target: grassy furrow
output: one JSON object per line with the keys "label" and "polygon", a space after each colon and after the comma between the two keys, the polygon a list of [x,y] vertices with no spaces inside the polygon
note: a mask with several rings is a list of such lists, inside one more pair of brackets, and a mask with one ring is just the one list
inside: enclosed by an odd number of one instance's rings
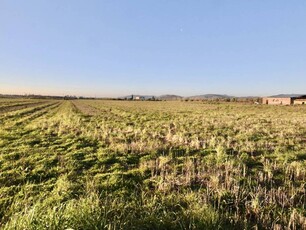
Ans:
{"label": "grassy furrow", "polygon": [[0,106],[0,114],[6,113],[22,109],[32,107],[34,107],[38,105],[46,103],[46,101],[40,101],[36,102],[30,101],[25,101],[23,102],[12,103],[2,104]]}

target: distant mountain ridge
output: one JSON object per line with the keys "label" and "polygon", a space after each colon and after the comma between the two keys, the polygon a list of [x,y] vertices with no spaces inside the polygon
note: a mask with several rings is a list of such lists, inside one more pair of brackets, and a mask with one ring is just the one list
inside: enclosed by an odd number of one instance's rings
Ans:
{"label": "distant mountain ridge", "polygon": [[274,98],[282,98],[295,97],[299,97],[304,95],[306,94],[279,94],[277,95],[273,95],[269,97]]}
{"label": "distant mountain ridge", "polygon": [[[204,100],[225,99],[231,99],[235,98],[240,99],[245,99],[260,98],[260,96],[235,96],[224,94],[205,94],[201,95],[189,96],[186,97],[178,95],[172,94],[167,94],[158,96],[146,95],[136,95],[136,94],[117,98],[120,99],[129,100],[138,98],[141,100],[148,100],[152,99],[163,100],[171,101],[172,100]],[[279,94],[277,95],[268,96],[268,97],[277,98],[295,97],[299,97],[305,95],[306,95],[306,94]]]}
{"label": "distant mountain ridge", "polygon": [[223,94],[203,94],[205,95],[201,95],[186,97],[189,99],[226,99],[235,98],[235,96],[231,96]]}
{"label": "distant mountain ridge", "polygon": [[146,100],[154,98],[160,100],[179,100],[186,99],[195,100],[214,99],[226,99],[235,98],[235,96],[231,96],[223,94],[207,94],[192,96],[185,97],[178,95],[170,94],[166,94],[164,95],[157,96],[145,95],[130,95],[122,97],[117,98],[120,99],[124,99],[126,100],[138,98]]}

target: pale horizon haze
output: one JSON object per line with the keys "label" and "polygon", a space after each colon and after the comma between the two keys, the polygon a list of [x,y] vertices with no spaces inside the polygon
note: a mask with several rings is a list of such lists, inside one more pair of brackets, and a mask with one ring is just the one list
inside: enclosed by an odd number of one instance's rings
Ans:
{"label": "pale horizon haze", "polygon": [[172,94],[187,96],[215,93],[237,96],[261,96],[295,93],[306,94],[306,1],[298,0],[289,1],[281,0],[260,1],[230,0],[191,1],[181,0],[133,0],[129,1],[105,0],[95,0],[87,1],[75,0],[59,1],[31,0],[27,1],[15,0],[1,0],[0,5],[0,94],[25,94],[68,95],[102,97],[114,97],[132,94],[153,95]]}

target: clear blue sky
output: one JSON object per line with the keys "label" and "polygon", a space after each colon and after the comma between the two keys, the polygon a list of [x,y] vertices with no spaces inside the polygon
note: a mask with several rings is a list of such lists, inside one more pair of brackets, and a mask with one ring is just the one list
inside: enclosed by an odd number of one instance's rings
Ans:
{"label": "clear blue sky", "polygon": [[252,0],[187,0],[88,0],[0,0],[0,93],[25,93],[98,96],[118,96],[132,94],[158,95],[168,93],[186,96],[210,93],[221,93],[240,96],[249,95],[268,95],[280,93],[306,93],[306,0]]}

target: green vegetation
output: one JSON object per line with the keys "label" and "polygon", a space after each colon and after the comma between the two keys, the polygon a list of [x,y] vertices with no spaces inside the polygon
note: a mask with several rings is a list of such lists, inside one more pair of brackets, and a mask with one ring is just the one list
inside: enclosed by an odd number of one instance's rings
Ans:
{"label": "green vegetation", "polygon": [[168,102],[77,100],[66,101],[42,100],[0,99],[0,228],[5,229],[306,229],[306,106],[272,106],[231,103],[214,103],[178,101]]}

